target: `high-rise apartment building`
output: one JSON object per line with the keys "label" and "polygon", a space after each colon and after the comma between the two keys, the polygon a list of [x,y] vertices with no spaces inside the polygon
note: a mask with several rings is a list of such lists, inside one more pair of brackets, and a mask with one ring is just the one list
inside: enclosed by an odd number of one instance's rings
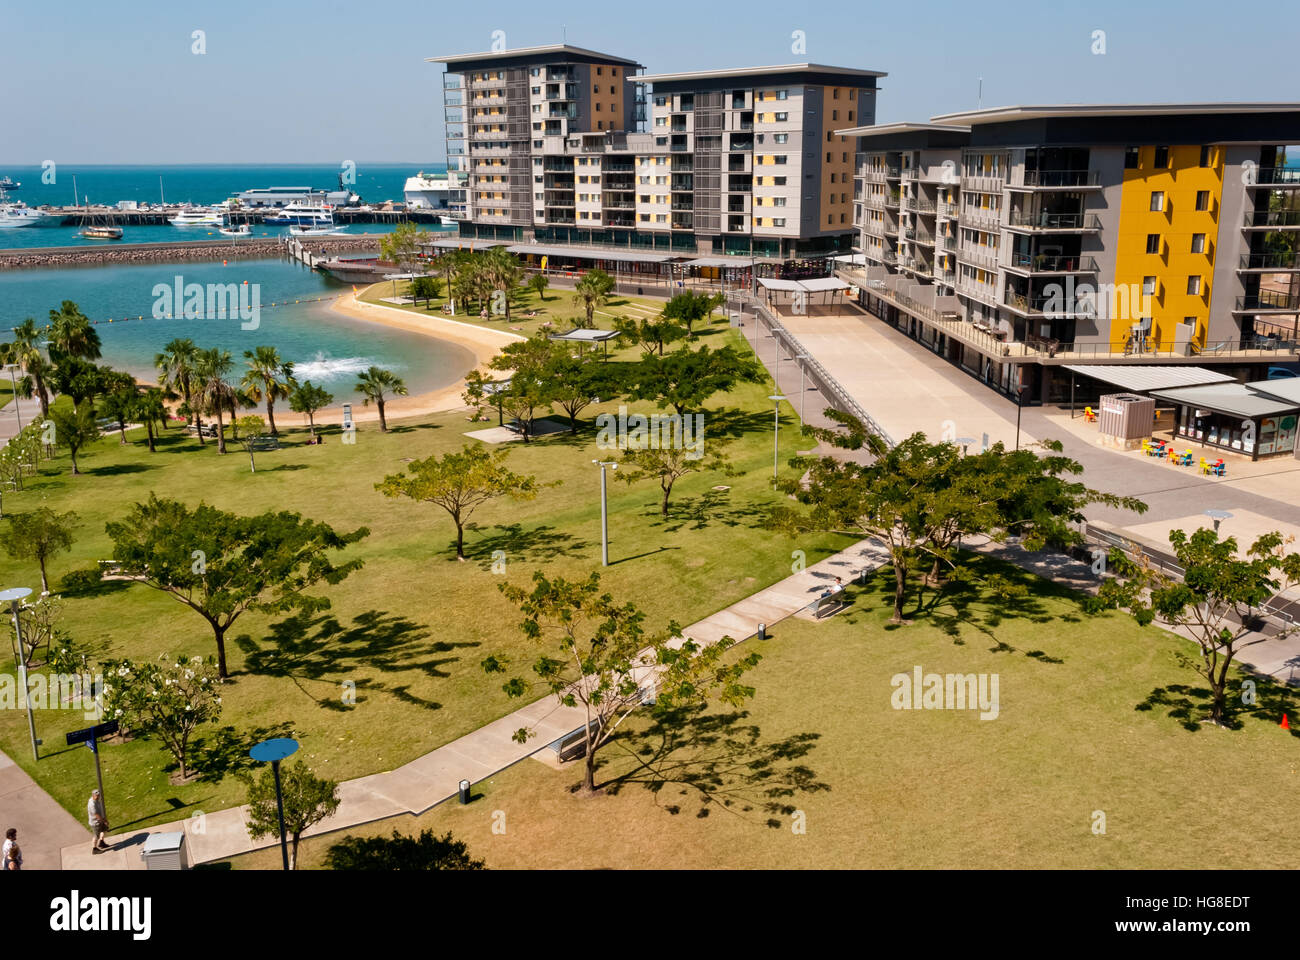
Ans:
{"label": "high-rise apartment building", "polygon": [[1061,366],[1082,362],[1191,362],[1233,367],[1241,375],[1259,375],[1261,364],[1294,359],[1299,269],[1294,242],[1300,227],[1300,155],[1300,108],[1297,104],[1200,104],[1182,105],[1008,107],[934,117],[932,122],[839,129],[840,134],[857,137],[856,219],[864,268],[844,274],[857,282],[867,305],[999,389],[1035,399],[1060,399],[1067,387]]}
{"label": "high-rise apartment building", "polygon": [[675,253],[787,259],[847,252],[853,243],[853,146],[836,128],[874,121],[877,71],[808,64],[653,75],[638,74],[637,62],[565,45],[431,59],[447,65],[444,89],[449,164],[469,177],[468,201],[461,212],[461,236],[486,240],[636,248]]}

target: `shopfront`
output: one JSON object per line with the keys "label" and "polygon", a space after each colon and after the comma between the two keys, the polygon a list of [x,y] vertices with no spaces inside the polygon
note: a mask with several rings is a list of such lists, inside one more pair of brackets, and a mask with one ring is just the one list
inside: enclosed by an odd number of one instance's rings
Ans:
{"label": "shopfront", "polygon": [[1300,416],[1300,403],[1286,401],[1256,392],[1250,384],[1230,383],[1176,390],[1152,392],[1156,400],[1174,404],[1174,435],[1177,442],[1183,440],[1207,448],[1230,452],[1257,460],[1262,457],[1289,456],[1295,452],[1298,420]]}

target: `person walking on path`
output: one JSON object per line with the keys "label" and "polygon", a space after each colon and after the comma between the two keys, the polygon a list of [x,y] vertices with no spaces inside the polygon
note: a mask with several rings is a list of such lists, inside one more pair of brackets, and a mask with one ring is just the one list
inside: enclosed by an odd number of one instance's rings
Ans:
{"label": "person walking on path", "polygon": [[22,853],[17,841],[17,833],[16,828],[9,828],[6,832],[6,836],[0,856],[0,869],[8,871],[20,871],[22,864]]}
{"label": "person walking on path", "polygon": [[94,838],[92,844],[92,853],[98,853],[109,848],[104,839],[109,827],[100,790],[96,788],[91,793],[87,808],[89,826]]}

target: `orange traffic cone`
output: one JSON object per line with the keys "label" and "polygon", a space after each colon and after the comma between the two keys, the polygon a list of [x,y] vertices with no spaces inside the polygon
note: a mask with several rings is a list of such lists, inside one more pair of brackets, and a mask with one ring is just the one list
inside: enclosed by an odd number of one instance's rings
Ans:
{"label": "orange traffic cone", "polygon": [[1287,716],[1284,712],[1280,727],[1283,729],[1289,729],[1289,725]]}

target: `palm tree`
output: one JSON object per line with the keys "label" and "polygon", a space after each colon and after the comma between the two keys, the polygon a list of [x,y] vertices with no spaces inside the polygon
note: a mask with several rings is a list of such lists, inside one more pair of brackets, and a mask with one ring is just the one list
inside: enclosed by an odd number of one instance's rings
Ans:
{"label": "palm tree", "polygon": [[42,350],[45,338],[43,330],[37,328],[34,318],[28,318],[18,326],[13,328],[14,339],[10,346],[10,360],[22,366],[24,377],[19,389],[24,397],[36,396],[40,402],[42,419],[48,419],[50,398],[47,380],[51,367],[49,362]]}
{"label": "palm tree", "polygon": [[[199,350],[190,338],[174,338],[155,356],[154,365],[160,372],[159,383],[166,389],[172,390],[183,399],[186,410],[187,425],[193,419],[197,419],[197,407],[193,402],[193,385]],[[200,423],[198,424],[200,445],[204,443]]]}
{"label": "palm tree", "polygon": [[155,452],[155,434],[154,427],[155,423],[161,423],[165,430],[167,413],[162,390],[158,388],[149,388],[138,399],[135,406],[135,416],[146,426],[149,452]]}
{"label": "palm tree", "polygon": [[229,351],[216,348],[200,351],[196,373],[199,392],[205,406],[216,415],[218,452],[223,455],[227,452],[225,443],[223,413],[231,408],[236,387],[228,380],[235,364]]}
{"label": "palm tree", "polygon": [[386,395],[404,396],[409,393],[403,380],[387,370],[372,365],[366,372],[359,377],[354,389],[363,395],[363,404],[367,406],[373,401],[377,406],[380,422],[381,432],[387,432],[385,413]]}
{"label": "palm tree", "polygon": [[91,321],[83,314],[75,302],[66,299],[58,310],[50,310],[50,324],[47,330],[52,359],[56,355],[91,361],[101,358],[101,340]]}
{"label": "palm tree", "polygon": [[594,325],[594,310],[598,307],[606,304],[614,284],[613,278],[602,270],[594,269],[584,275],[575,285],[574,303],[584,308],[586,320],[585,326],[589,328]]}
{"label": "palm tree", "polygon": [[253,350],[244,352],[248,368],[241,382],[242,386],[255,401],[265,400],[270,434],[278,437],[278,431],[274,418],[274,402],[279,399],[287,399],[297,385],[293,375],[293,363],[282,359],[273,346],[259,346]]}
{"label": "palm tree", "polygon": [[504,297],[504,319],[509,322],[512,295],[519,284],[524,271],[517,258],[503,247],[497,247],[490,250],[484,257],[484,269],[492,284],[493,292],[500,291]]}

